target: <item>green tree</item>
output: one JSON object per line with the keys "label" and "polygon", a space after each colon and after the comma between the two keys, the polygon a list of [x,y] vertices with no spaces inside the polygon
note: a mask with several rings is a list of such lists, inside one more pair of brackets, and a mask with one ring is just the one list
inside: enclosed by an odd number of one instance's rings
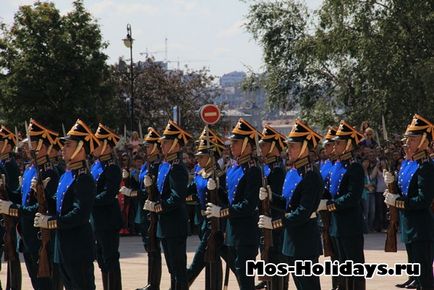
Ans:
{"label": "green tree", "polygon": [[[140,121],[145,131],[147,126],[153,126],[158,130],[162,130],[172,116],[172,107],[179,106],[181,113],[181,124],[188,132],[196,134],[200,132],[205,124],[200,120],[198,112],[201,106],[212,102],[219,92],[214,80],[207,70],[203,69],[199,70],[168,70],[163,62],[158,62],[151,58],[149,58],[145,61],[134,65],[134,89],[135,119]],[[129,67],[121,58],[119,62],[111,67],[112,73],[112,81],[116,90],[116,94],[121,102],[128,103],[127,100],[130,95],[130,76]],[[128,116],[126,115],[124,121],[127,125]]]}
{"label": "green tree", "polygon": [[52,129],[60,130],[62,122],[67,128],[74,123],[76,118],[81,118],[90,124],[95,125],[99,121],[103,121],[110,126],[117,122],[119,108],[118,101],[114,96],[109,74],[110,72],[106,63],[107,57],[103,51],[108,45],[102,39],[99,25],[85,9],[81,0],[75,0],[73,4],[73,10],[62,17],[53,3],[37,2],[31,6],[21,6],[15,15],[12,27],[1,24],[0,41],[0,106],[2,115],[5,122],[11,125],[22,124],[23,120],[32,117],[42,122]]}
{"label": "green tree", "polygon": [[[274,104],[298,105],[304,117],[317,124],[323,126],[342,117],[355,124],[368,119],[375,125],[381,124],[381,115],[385,116],[389,131],[401,132],[409,121],[412,114],[418,113],[434,121],[434,100],[433,96],[434,82],[433,64],[434,60],[434,19],[433,15],[434,3],[427,1],[395,0],[390,1],[368,0],[325,0],[315,15],[309,15],[302,4],[289,0],[279,0],[271,2],[253,1],[248,18],[247,28],[263,47],[268,78],[265,85],[278,90],[269,89],[270,99]],[[278,86],[274,84],[296,84],[291,86]]]}

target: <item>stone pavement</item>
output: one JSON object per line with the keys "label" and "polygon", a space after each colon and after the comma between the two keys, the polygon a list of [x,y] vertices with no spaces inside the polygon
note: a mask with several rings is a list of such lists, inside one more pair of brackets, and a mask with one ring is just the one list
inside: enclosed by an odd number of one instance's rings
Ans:
{"label": "stone pavement", "polygon": [[[146,284],[147,270],[147,257],[142,245],[141,238],[137,237],[122,237],[120,246],[123,289],[128,290],[133,290]],[[365,254],[366,262],[372,263],[376,262],[387,263],[390,267],[395,263],[403,263],[407,262],[406,252],[403,245],[399,243],[399,251],[396,253],[385,253],[383,249],[385,238],[385,233],[372,233],[365,236]],[[375,277],[367,282],[367,290],[382,289],[386,290],[391,289],[395,289],[394,284],[405,281],[407,277]],[[198,243],[198,237],[189,237],[187,249],[188,264],[192,261],[193,256]],[[163,273],[161,285],[161,290],[167,290],[170,286],[170,280],[163,256]],[[21,256],[21,265],[23,273],[23,290],[32,289],[26,270],[25,265]],[[202,272],[190,289],[204,290],[204,273]],[[95,262],[96,289],[102,289],[101,276],[97,264]],[[331,281],[330,277],[321,277],[321,281],[322,289],[331,289]],[[3,287],[6,282],[6,266],[3,261],[0,276]],[[235,278],[231,272],[229,289],[238,289]],[[295,289],[295,288],[290,278],[290,285],[289,289]],[[321,257],[320,261],[324,261],[323,257]]]}

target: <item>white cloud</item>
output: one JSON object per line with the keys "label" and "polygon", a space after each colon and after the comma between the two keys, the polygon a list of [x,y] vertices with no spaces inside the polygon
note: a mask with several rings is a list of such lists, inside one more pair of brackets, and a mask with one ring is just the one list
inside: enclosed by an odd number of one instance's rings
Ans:
{"label": "white cloud", "polygon": [[218,33],[217,37],[222,38],[230,38],[236,36],[237,36],[243,33],[243,27],[245,23],[245,20],[238,20],[231,25]]}
{"label": "white cloud", "polygon": [[158,13],[159,10],[158,7],[149,4],[141,3],[128,3],[117,1],[109,0],[105,0],[95,4],[90,7],[90,11],[94,14],[102,16],[107,13],[121,14],[126,16],[134,14],[146,14],[148,15]]}

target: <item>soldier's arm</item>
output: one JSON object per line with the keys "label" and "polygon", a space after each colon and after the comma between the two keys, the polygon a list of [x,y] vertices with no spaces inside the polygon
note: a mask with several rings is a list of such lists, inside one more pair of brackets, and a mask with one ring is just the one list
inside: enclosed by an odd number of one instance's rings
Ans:
{"label": "soldier's arm", "polygon": [[232,218],[251,216],[254,216],[257,207],[259,202],[259,198],[258,194],[261,186],[261,173],[260,169],[256,167],[251,167],[246,176],[246,183],[244,193],[244,197],[241,201],[237,203],[233,203],[229,208],[229,216]]}
{"label": "soldier's arm", "polygon": [[344,193],[334,200],[327,203],[327,207],[329,211],[333,211],[338,210],[351,208],[359,206],[364,186],[364,174],[363,169],[361,165],[356,163],[352,165],[352,167],[347,171],[349,180],[348,181],[348,191]]}
{"label": "soldier's arm", "polygon": [[119,192],[120,187],[120,183],[122,178],[121,172],[119,167],[115,165],[111,165],[105,168],[104,175],[105,173],[105,190],[97,194],[95,198],[94,206],[104,206],[113,204],[116,196]]}
{"label": "soldier's arm", "polygon": [[419,170],[418,181],[417,179],[418,188],[417,195],[413,197],[404,197],[402,196],[398,198],[396,204],[398,208],[408,210],[417,210],[421,209],[430,208],[433,201],[434,195],[434,165],[427,163],[429,164],[422,164]]}
{"label": "soldier's arm", "polygon": [[96,190],[95,183],[91,175],[84,174],[77,177],[74,185],[73,183],[74,196],[73,205],[71,211],[70,211],[64,215],[57,218],[57,227],[63,229],[73,228],[79,226],[89,223],[89,220],[93,205],[95,197]]}
{"label": "soldier's arm", "polygon": [[196,201],[198,199],[197,196],[197,189],[196,184],[193,178],[193,181],[187,186],[186,195],[186,201],[188,202],[192,201]]}
{"label": "soldier's arm", "polygon": [[181,205],[185,203],[185,197],[187,189],[188,183],[189,178],[188,173],[184,167],[180,165],[173,165],[168,177],[169,179],[170,190],[171,190],[169,198],[161,200],[161,210],[165,212],[173,210],[177,208]]}
{"label": "soldier's arm", "polygon": [[20,175],[18,166],[16,162],[12,159],[11,161],[5,163],[6,178],[6,182],[5,187],[9,194],[9,197],[10,201],[16,204],[21,204],[21,198],[19,182],[19,175]]}
{"label": "soldier's arm", "polygon": [[285,227],[297,226],[306,223],[310,218],[312,214],[316,209],[323,191],[323,186],[322,181],[319,176],[316,176],[314,172],[308,172],[304,177],[300,202],[297,208],[294,209],[291,213],[287,213],[283,219],[283,223]]}

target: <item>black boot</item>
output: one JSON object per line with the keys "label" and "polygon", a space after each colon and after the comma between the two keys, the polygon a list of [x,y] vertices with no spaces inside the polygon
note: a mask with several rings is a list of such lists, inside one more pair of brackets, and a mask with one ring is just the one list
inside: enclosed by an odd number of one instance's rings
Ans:
{"label": "black boot", "polygon": [[117,269],[107,273],[108,288],[106,289],[111,290],[122,290],[121,274],[120,269]]}
{"label": "black boot", "polygon": [[261,282],[256,285],[255,284],[255,289],[266,289],[266,285],[267,285],[266,281],[263,281]]}
{"label": "black boot", "polygon": [[108,273],[104,272],[101,272],[102,276],[102,280],[103,288],[104,290],[108,290],[109,289],[108,286]]}
{"label": "black boot", "polygon": [[417,280],[413,278],[413,281],[404,287],[407,289],[419,289],[419,284]]}
{"label": "black boot", "polygon": [[409,279],[403,283],[397,284],[394,286],[400,288],[404,288],[411,283],[414,279],[413,277],[409,277]]}

